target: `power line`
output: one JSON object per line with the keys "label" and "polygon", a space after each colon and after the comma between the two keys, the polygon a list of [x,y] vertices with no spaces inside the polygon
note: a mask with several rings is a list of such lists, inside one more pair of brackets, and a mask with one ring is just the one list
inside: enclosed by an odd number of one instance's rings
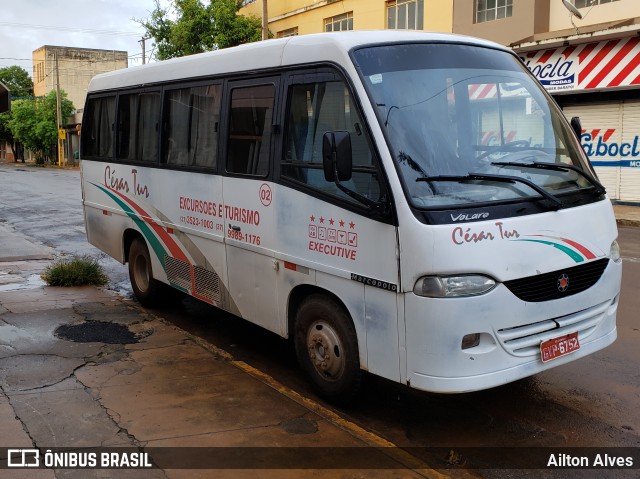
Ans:
{"label": "power line", "polygon": [[32,29],[52,30],[76,33],[90,33],[98,35],[134,36],[139,36],[141,32],[128,32],[109,30],[92,29],[71,27],[44,25],[29,24],[10,22],[0,22],[0,26],[8,26]]}

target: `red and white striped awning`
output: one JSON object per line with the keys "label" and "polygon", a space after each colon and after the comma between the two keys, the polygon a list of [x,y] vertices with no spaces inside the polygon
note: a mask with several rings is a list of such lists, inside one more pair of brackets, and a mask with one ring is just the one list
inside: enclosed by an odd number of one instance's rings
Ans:
{"label": "red and white striped awning", "polygon": [[585,90],[605,89],[636,86],[640,86],[640,37],[634,37],[575,45],[520,54],[523,61],[548,91],[558,93]]}

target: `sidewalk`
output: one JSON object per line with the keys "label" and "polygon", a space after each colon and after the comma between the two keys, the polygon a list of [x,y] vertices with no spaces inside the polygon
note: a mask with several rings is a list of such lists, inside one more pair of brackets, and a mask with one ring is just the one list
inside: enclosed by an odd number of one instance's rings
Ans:
{"label": "sidewalk", "polygon": [[618,226],[625,227],[640,227],[640,203],[638,206],[620,205],[614,204],[613,207],[617,222]]}
{"label": "sidewalk", "polygon": [[[130,301],[102,289],[92,287],[60,288],[41,285],[27,289],[12,290],[6,277],[24,278],[47,262],[23,259],[48,253],[44,247],[32,243],[0,224],[0,278],[5,277],[4,290],[0,288],[0,478],[58,478],[117,477],[174,479],[208,477],[224,478],[369,477],[446,477],[375,434],[347,421],[335,412],[277,383],[274,379],[159,318]],[[147,470],[7,469],[7,448],[74,448],[99,447],[144,447],[159,468]],[[232,463],[232,468],[213,471],[198,467],[198,463],[211,467],[211,454],[224,453],[224,464]],[[181,455],[196,451],[196,463],[183,460]],[[313,471],[300,467],[306,460],[321,467]],[[326,466],[334,463],[346,465],[342,470]],[[242,468],[232,461],[234,456],[240,457]],[[360,454],[348,458],[355,451],[364,451],[364,462]],[[345,467],[353,462],[359,465],[349,470]],[[12,241],[12,250],[3,248]],[[289,459],[298,468],[289,468]],[[173,449],[194,447],[211,449]]]}

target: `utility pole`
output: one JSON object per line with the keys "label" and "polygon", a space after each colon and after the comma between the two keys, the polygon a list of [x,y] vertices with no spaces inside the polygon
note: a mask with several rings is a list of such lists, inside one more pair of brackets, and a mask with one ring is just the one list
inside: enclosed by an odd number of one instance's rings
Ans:
{"label": "utility pole", "polygon": [[59,67],[58,62],[58,51],[54,52],[56,76],[56,95],[57,117],[57,126],[58,148],[58,165],[62,167],[65,163],[64,152],[64,142],[65,132],[62,125],[61,103],[60,92]]}
{"label": "utility pole", "polygon": [[267,0],[262,0],[262,40],[267,40],[269,31],[268,28],[268,17]]}
{"label": "utility pole", "polygon": [[139,42],[141,44],[142,50],[142,64],[143,66],[146,62],[146,41],[148,38],[143,36]]}

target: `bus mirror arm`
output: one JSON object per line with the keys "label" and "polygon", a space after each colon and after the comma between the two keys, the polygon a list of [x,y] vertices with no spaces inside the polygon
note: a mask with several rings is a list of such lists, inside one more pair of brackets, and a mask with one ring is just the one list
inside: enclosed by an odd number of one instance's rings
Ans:
{"label": "bus mirror arm", "polygon": [[350,134],[346,131],[329,131],[324,133],[323,138],[323,165],[325,180],[329,182],[350,180],[352,176],[352,151]]}
{"label": "bus mirror arm", "polygon": [[341,182],[350,180],[352,176],[352,151],[349,131],[330,131],[323,134],[323,165],[325,180],[330,182],[334,182],[339,189],[350,197],[363,204],[371,209],[378,210],[384,215],[387,211],[387,201],[377,202],[372,200],[344,186]]}
{"label": "bus mirror arm", "polygon": [[387,202],[385,201],[376,202],[344,186],[340,181],[337,174],[336,174],[334,182],[339,189],[352,198],[370,208],[376,210],[380,210],[381,214],[385,215],[387,212]]}
{"label": "bus mirror arm", "polygon": [[575,116],[571,118],[570,123],[572,128],[579,140],[581,139],[582,131],[581,121],[579,117]]}

